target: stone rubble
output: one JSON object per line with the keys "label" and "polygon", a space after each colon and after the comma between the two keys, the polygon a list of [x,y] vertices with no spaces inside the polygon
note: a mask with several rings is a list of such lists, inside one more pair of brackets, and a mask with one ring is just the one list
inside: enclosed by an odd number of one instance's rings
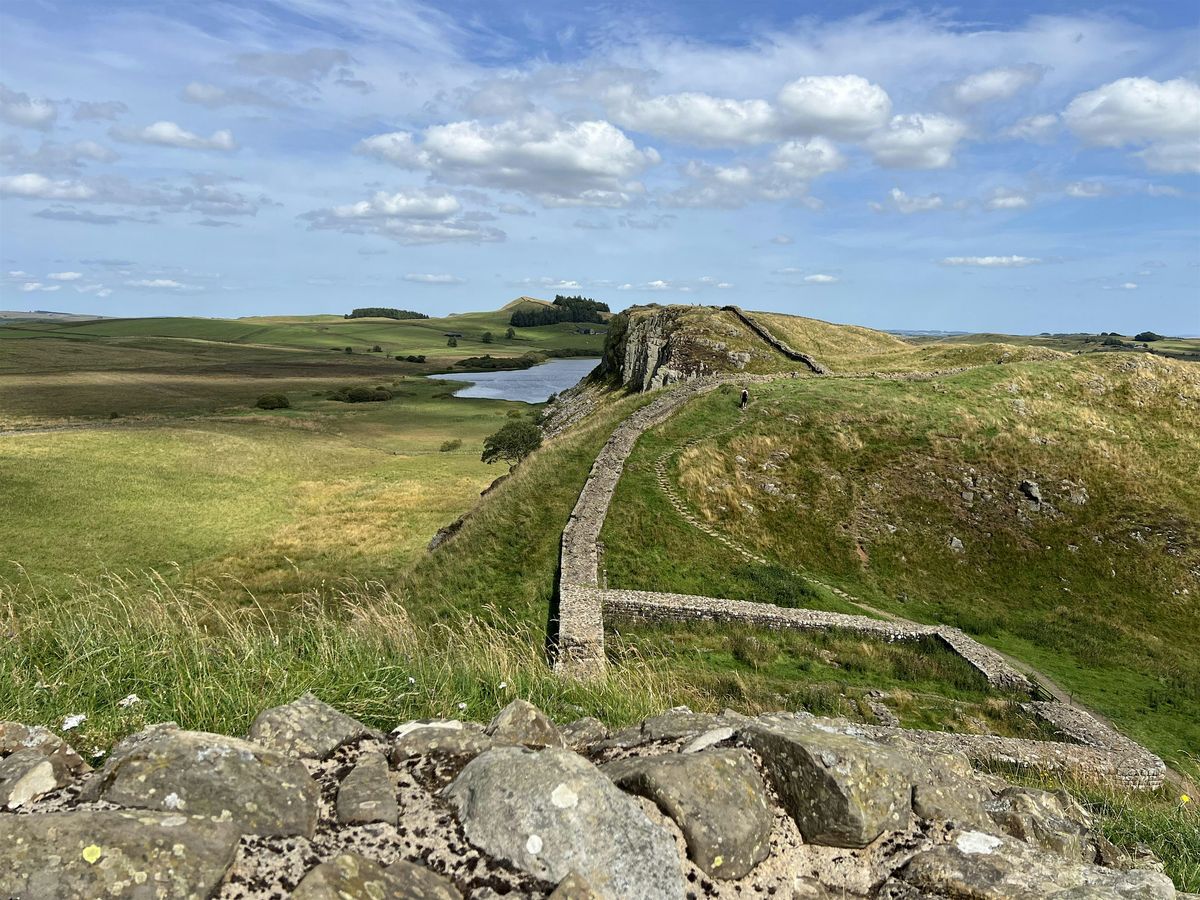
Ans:
{"label": "stone rubble", "polygon": [[[45,739],[4,743],[0,769],[29,767],[30,751],[52,766],[60,783],[0,814],[0,897],[25,899],[182,897],[261,900],[290,896],[318,900],[510,900],[746,897],[911,900],[918,898],[1176,898],[1176,890],[1151,860],[1133,860],[1092,831],[1086,812],[1065,794],[1010,785],[995,776],[975,774],[965,757],[926,748],[894,734],[873,735],[852,723],[792,712],[749,717],[671,709],[611,735],[593,719],[558,727],[529,703],[517,699],[489,724],[454,722],[404,722],[387,739],[371,729],[335,745],[321,757],[290,755],[252,741],[155,724],[119,743],[98,772],[66,765],[62,746]],[[299,753],[328,740],[329,708],[308,698],[288,713],[291,747]],[[2,734],[39,732],[3,722]]]}

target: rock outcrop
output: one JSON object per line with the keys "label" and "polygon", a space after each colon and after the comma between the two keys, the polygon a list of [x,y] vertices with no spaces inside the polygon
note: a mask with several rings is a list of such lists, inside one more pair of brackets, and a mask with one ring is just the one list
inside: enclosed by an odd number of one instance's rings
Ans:
{"label": "rock outcrop", "polygon": [[519,700],[491,722],[404,722],[387,738],[368,728],[344,740],[330,735],[331,709],[306,698],[299,706],[320,714],[289,718],[289,747],[328,749],[296,756],[251,741],[157,725],[121,741],[98,772],[65,765],[62,745],[46,740],[4,745],[0,768],[29,771],[37,753],[55,775],[17,808],[0,812],[0,896],[34,900],[106,897],[270,898],[292,896],[316,900],[448,900],[732,897],[847,898],[1144,898],[1172,900],[1177,892],[1166,876],[1128,858],[1092,830],[1087,814],[1068,795],[1009,785],[995,776],[977,775],[963,757],[929,751],[894,737],[874,738],[849,722],[787,712],[753,717],[672,709],[610,735],[595,719],[558,727],[535,707]]}

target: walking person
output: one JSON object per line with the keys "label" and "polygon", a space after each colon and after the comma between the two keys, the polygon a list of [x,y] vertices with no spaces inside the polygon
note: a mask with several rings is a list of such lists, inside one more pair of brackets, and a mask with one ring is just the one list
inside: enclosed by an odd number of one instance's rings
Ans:
{"label": "walking person", "polygon": [[740,407],[741,410],[745,410],[747,408],[749,400],[749,396],[748,389],[744,388],[741,394]]}

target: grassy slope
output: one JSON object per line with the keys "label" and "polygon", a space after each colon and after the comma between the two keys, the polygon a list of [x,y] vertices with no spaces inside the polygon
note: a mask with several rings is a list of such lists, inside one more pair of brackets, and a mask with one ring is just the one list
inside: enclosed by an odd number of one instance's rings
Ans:
{"label": "grassy slope", "polygon": [[[1058,361],[985,368],[934,382],[808,380],[783,382],[756,393],[756,406],[743,425],[721,434],[738,416],[730,397],[718,394],[696,401],[661,429],[665,444],[720,433],[684,452],[674,471],[691,503],[730,535],[787,567],[803,567],[878,606],[921,620],[957,623],[986,641],[1029,660],[1179,766],[1195,765],[1184,755],[1200,745],[1200,730],[1193,713],[1200,691],[1196,621],[1197,513],[1200,503],[1193,462],[1200,457],[1200,428],[1195,405],[1200,374],[1186,365],[1140,356],[1097,355]],[[609,567],[643,587],[676,588],[685,584],[652,553],[660,529],[635,527],[606,533]],[[613,515],[634,526],[647,522],[655,500],[620,493]],[[1057,513],[1026,511],[1016,487],[1022,478],[1034,478]],[[1086,487],[1089,499],[1081,507],[1071,502],[1064,480]],[[653,447],[636,451],[630,467],[653,463]],[[965,554],[950,551],[951,535],[965,543]],[[765,480],[778,486],[775,497],[761,489]]]}

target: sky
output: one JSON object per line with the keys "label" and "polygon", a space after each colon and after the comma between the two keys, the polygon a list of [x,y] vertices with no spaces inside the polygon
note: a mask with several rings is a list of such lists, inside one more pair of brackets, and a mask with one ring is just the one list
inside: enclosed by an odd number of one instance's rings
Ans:
{"label": "sky", "polygon": [[62,310],[114,316],[342,313],[359,306],[394,306],[438,314],[496,307],[518,295],[585,294],[618,308],[643,303],[731,304],[883,328],[1013,332],[1106,331],[1200,335],[1200,7],[1189,3],[979,2],[940,7],[825,0],[810,3],[698,0],[589,3],[370,0],[28,0],[0,6],[0,308]]}

